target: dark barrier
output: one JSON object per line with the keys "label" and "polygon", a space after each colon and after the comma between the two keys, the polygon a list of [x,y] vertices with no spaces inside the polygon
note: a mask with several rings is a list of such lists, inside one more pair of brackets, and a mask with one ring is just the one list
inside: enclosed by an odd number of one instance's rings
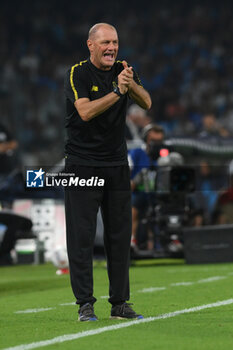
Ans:
{"label": "dark barrier", "polygon": [[232,138],[222,139],[217,137],[215,138],[196,139],[190,138],[171,138],[165,141],[164,144],[165,145],[172,148],[173,151],[177,152],[183,154],[181,155],[206,156],[215,158],[220,156],[226,159],[233,159],[233,142]]}
{"label": "dark barrier", "polygon": [[229,262],[233,262],[233,225],[219,225],[217,226],[207,226],[196,228],[185,228],[183,232],[184,244],[184,253],[187,264],[208,263]]}

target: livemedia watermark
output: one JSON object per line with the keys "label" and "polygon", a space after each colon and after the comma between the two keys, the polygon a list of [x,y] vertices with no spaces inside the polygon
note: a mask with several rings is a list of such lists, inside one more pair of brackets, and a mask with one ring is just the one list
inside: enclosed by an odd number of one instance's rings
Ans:
{"label": "livemedia watermark", "polygon": [[79,177],[75,173],[59,172],[48,172],[44,171],[42,168],[38,169],[34,169],[26,170],[26,188],[33,188],[37,189],[42,188],[63,187],[82,188],[103,187],[105,183],[104,179],[97,176],[92,176],[87,178]]}

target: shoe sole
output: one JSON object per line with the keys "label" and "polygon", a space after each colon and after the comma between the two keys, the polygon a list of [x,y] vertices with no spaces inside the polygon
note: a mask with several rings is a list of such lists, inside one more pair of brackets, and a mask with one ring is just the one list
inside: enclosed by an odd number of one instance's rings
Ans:
{"label": "shoe sole", "polygon": [[78,320],[81,322],[90,322],[88,321],[92,322],[97,321],[99,320],[96,318],[94,318],[83,320],[79,318]]}
{"label": "shoe sole", "polygon": [[141,316],[135,317],[130,318],[117,316],[110,316],[110,319],[114,319],[125,320],[133,320],[142,319],[145,317]]}

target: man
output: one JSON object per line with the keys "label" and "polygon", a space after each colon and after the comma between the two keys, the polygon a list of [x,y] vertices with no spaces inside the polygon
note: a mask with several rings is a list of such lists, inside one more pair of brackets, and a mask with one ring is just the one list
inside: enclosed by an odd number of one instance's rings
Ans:
{"label": "man", "polygon": [[132,104],[128,109],[126,117],[126,140],[133,144],[137,145],[137,146],[141,145],[142,141],[141,136],[141,130],[147,125],[151,122],[151,118],[147,115],[145,110],[136,104]]}
{"label": "man", "polygon": [[199,134],[198,136],[203,139],[208,138],[208,139],[212,139],[213,142],[216,143],[216,138],[222,137],[225,138],[230,137],[229,131],[222,126],[218,121],[214,113],[208,113],[204,115],[202,119],[202,129]]}
{"label": "man", "polygon": [[[139,222],[139,215],[145,217],[147,211],[152,202],[154,194],[150,192],[154,192],[156,168],[158,159],[160,155],[160,149],[164,141],[164,131],[161,126],[154,124],[148,124],[143,130],[143,139],[146,144],[146,149],[138,148],[134,149],[129,152],[129,157],[131,165],[131,187],[134,192],[132,198],[132,229],[131,246],[135,253],[137,250],[137,246],[138,242],[137,238],[137,234]],[[154,246],[154,238],[150,231],[147,243],[147,249],[152,250]]]}
{"label": "man", "polygon": [[145,144],[141,147],[130,150],[128,156],[132,165],[131,168],[131,178],[134,178],[138,172],[144,168],[148,168],[151,164],[151,162],[155,163],[157,159],[160,155],[159,152],[162,145],[164,141],[165,136],[164,129],[160,126],[156,124],[148,124],[143,128],[142,133],[142,137]]}
{"label": "man", "polygon": [[132,67],[128,67],[126,62],[116,61],[119,46],[117,31],[113,26],[105,23],[98,23],[90,29],[87,44],[90,54],[90,58],[75,65],[68,71],[65,82],[65,88],[67,107],[66,126],[67,130],[66,155],[66,171],[82,178],[88,178],[92,177],[104,179],[104,186],[98,189],[92,188],[73,189],[68,187],[65,192],[66,221],[67,229],[67,243],[72,289],[79,305],[79,321],[86,321],[97,320],[93,305],[97,299],[93,296],[93,275],[92,266],[94,238],[96,229],[96,218],[99,206],[101,208],[104,226],[104,236],[109,282],[109,301],[112,305],[111,312],[111,318],[143,318],[126,303],[129,298],[129,269],[131,226],[131,207],[130,176],[128,166],[125,136],[125,121],[128,96],[144,109],[149,109],[151,105],[151,99],[147,91],[142,87],[139,79]]}

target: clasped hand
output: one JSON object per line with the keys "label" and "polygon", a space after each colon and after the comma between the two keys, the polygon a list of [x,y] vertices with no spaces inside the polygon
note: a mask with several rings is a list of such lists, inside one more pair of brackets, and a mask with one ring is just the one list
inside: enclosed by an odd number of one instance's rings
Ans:
{"label": "clasped hand", "polygon": [[120,74],[118,76],[118,85],[119,89],[122,94],[126,94],[128,91],[133,80],[133,71],[132,67],[128,67],[128,66],[126,61],[122,61],[122,63],[124,68]]}

